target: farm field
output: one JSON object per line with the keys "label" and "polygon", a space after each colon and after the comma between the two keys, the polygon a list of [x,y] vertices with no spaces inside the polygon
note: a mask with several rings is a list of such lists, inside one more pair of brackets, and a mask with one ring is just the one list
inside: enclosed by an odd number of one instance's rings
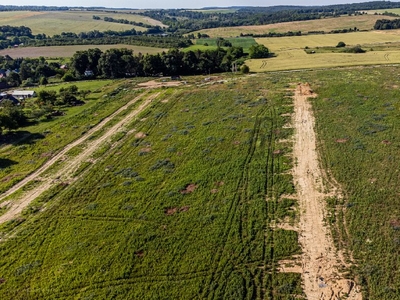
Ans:
{"label": "farm field", "polygon": [[[85,81],[71,83],[77,86],[81,90],[91,90],[91,92],[86,98],[86,104],[82,106],[66,108],[59,108],[67,114],[61,119],[54,118],[51,121],[41,122],[31,124],[10,135],[3,135],[1,138],[1,146],[0,150],[2,161],[1,177],[3,178],[0,185],[0,190],[3,192],[32,172],[45,162],[55,153],[67,144],[76,139],[107,116],[113,111],[126,104],[124,101],[112,101],[110,104],[110,98],[103,97],[103,95],[116,90],[120,87],[122,81],[100,80],[96,81]],[[72,84],[64,84],[57,86],[47,86],[46,90],[54,90],[58,91],[61,87],[65,88]],[[25,106],[27,113],[33,109],[28,100]],[[43,89],[43,87],[38,87],[36,91]],[[39,151],[43,154],[38,155]],[[46,141],[43,140],[47,137]]]}
{"label": "farm field", "polygon": [[364,11],[369,14],[373,14],[377,13],[378,14],[382,14],[386,12],[397,14],[400,14],[400,9],[398,8],[394,8],[392,9],[373,10],[370,10]]}
{"label": "farm field", "polygon": [[[395,64],[400,62],[400,49],[399,45],[400,37],[398,30],[389,33],[377,32],[360,32],[340,34],[313,35],[307,36],[272,38],[264,38],[256,39],[256,43],[265,44],[275,56],[267,59],[255,59],[247,60],[246,63],[252,71],[257,72],[300,69],[327,68],[341,66],[371,65],[380,64]],[[330,46],[334,48],[341,40],[349,46],[362,45],[360,46],[368,52],[362,54],[342,53],[322,53],[308,54],[304,51],[305,47],[314,48]]]}
{"label": "farm field", "polygon": [[103,52],[109,49],[115,49],[125,48],[133,50],[134,54],[142,53],[143,54],[154,54],[159,53],[163,51],[168,51],[168,49],[159,48],[142,46],[119,44],[114,44],[112,45],[75,45],[57,46],[35,47],[23,47],[8,49],[4,49],[0,50],[0,56],[8,55],[13,58],[23,57],[32,58],[44,57],[47,58],[71,58],[77,51],[81,51],[86,50],[93,48],[98,48]]}
{"label": "farm field", "polygon": [[[188,84],[168,87],[166,81],[159,80],[166,87],[147,90],[139,87],[138,81],[93,82],[93,91],[84,107],[75,107],[64,117],[22,129],[21,136],[32,133],[35,138],[1,145],[2,165],[0,187],[5,191],[54,157],[54,161],[36,177],[10,196],[5,192],[0,199],[1,258],[0,271],[0,295],[3,299],[49,298],[55,295],[60,298],[170,299],[183,298],[218,299],[299,299],[332,291],[344,297],[347,291],[335,285],[343,281],[357,300],[361,289],[364,299],[395,299],[400,290],[399,229],[398,177],[399,117],[399,71],[392,65],[354,68],[257,74],[247,76],[223,75],[206,80],[202,76],[186,78]],[[311,103],[316,120],[317,148],[324,171],[318,171],[318,158],[307,160],[302,156],[300,131],[314,129],[309,107],[305,103]],[[327,245],[322,260],[309,235],[322,238],[317,244]],[[318,233],[314,228],[324,228],[328,225],[338,252],[330,243],[325,229]],[[316,209],[305,206],[311,201],[310,192],[315,193]],[[314,93],[301,86],[296,82],[307,82]],[[313,261],[319,261],[322,271],[315,271]],[[304,210],[312,215],[313,223],[303,214]],[[298,112],[299,98],[303,103],[303,112]],[[311,285],[314,275],[323,278]],[[88,88],[89,82],[84,82],[80,88]],[[316,146],[305,143],[306,150]],[[315,139],[311,134],[306,141]],[[338,281],[337,274],[344,274]]]}
{"label": "farm field", "polygon": [[319,96],[311,101],[316,119],[316,129],[323,166],[340,185],[343,191],[344,198],[332,198],[327,201],[330,211],[326,220],[335,230],[334,236],[340,248],[350,250],[358,265],[353,269],[364,291],[364,299],[397,299],[400,292],[400,261],[399,257],[400,224],[398,172],[399,148],[399,108],[400,110],[398,80],[399,72],[397,67],[364,67],[339,70],[329,70],[298,73],[297,80],[309,82]]}
{"label": "farm field", "polygon": [[[296,31],[301,31],[302,33],[306,33],[310,31],[322,31],[329,32],[332,30],[336,30],[347,29],[356,27],[360,30],[372,30],[377,19],[395,19],[394,17],[375,15],[361,15],[359,16],[345,16],[334,18],[329,18],[316,20],[304,21],[289,22],[255,26],[244,26],[230,27],[206,29],[200,30],[199,32],[206,34],[213,38],[222,37],[237,37],[241,34],[266,34],[270,32],[285,33],[289,31],[295,32]],[[194,32],[195,35],[198,32]]]}
{"label": "farm field", "polygon": [[35,34],[43,33],[51,36],[65,32],[72,32],[76,33],[92,31],[94,30],[103,31],[109,30],[120,31],[128,30],[134,28],[138,31],[145,31],[147,28],[142,27],[110,22],[106,22],[102,20],[94,20],[92,15],[96,15],[102,18],[107,17],[111,17],[115,19],[125,19],[132,21],[141,22],[147,24],[152,24],[148,18],[132,14],[120,14],[92,11],[78,11],[41,11],[40,12],[28,11],[0,12],[0,25],[22,26],[26,26],[32,29],[32,33]]}
{"label": "farm field", "polygon": [[[204,81],[198,78],[189,79],[188,84],[179,87],[150,90],[135,90],[138,85],[125,83],[124,88],[114,101],[126,103],[134,98],[138,100],[114,118],[87,141],[66,153],[68,159],[58,162],[38,179],[18,193],[14,200],[36,193],[38,187],[50,181],[50,188],[24,210],[21,216],[3,224],[1,228],[4,242],[0,244],[1,257],[8,257],[0,266],[3,282],[0,286],[0,294],[3,299],[44,298],[56,295],[65,299],[92,297],[96,298],[135,299],[217,298],[262,299],[266,298],[283,299],[303,296],[300,273],[278,271],[279,262],[300,253],[297,231],[280,228],[279,224],[284,221],[293,224],[297,218],[295,201],[288,196],[294,192],[292,177],[288,171],[292,168],[291,143],[283,141],[292,135],[292,130],[284,126],[290,119],[292,96],[288,91],[284,77],[267,80],[266,76],[229,77]],[[53,182],[49,179],[61,172],[68,163],[105,136],[109,137],[67,177],[63,175]],[[8,215],[13,203],[4,204],[1,217]],[[38,143],[45,144],[56,133],[50,133]],[[112,131],[123,120],[128,120],[119,131]],[[130,117],[140,106],[143,110],[134,118]],[[44,150],[37,149],[35,154],[41,156]],[[72,124],[67,123],[63,128],[73,128]]]}
{"label": "farm field", "polygon": [[[204,51],[211,48],[216,49],[217,47],[217,39],[209,38],[202,38],[200,39],[196,39],[194,40],[195,44],[191,46],[184,49],[184,51],[194,51],[198,49]],[[244,51],[244,52],[248,52],[250,47],[257,44],[254,38],[250,37],[241,37],[237,38],[230,38],[224,39],[228,41],[232,44],[232,46],[238,47],[242,47]],[[205,44],[209,45],[207,46],[203,45]]]}

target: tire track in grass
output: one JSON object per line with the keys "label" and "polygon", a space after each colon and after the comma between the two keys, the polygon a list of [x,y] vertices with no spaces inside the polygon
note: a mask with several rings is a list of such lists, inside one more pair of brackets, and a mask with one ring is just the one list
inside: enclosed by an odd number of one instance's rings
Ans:
{"label": "tire track in grass", "polygon": [[322,183],[324,174],[320,167],[316,146],[316,136],[314,130],[315,123],[311,105],[307,99],[315,96],[308,84],[299,84],[294,94],[294,105],[295,115],[294,119],[295,131],[295,141],[293,150],[295,163],[294,174],[300,209],[300,226],[299,240],[303,250],[302,259],[302,272],[304,284],[304,292],[309,300],[325,300],[344,299],[361,300],[363,296],[353,281],[344,278],[339,269],[339,265],[345,265],[343,255],[336,250],[329,230],[324,223],[326,212],[324,200],[329,194],[323,193],[325,188]]}
{"label": "tire track in grass", "polygon": [[[227,265],[232,260],[232,256],[222,267],[220,264],[223,255],[226,251],[226,245],[232,230],[232,225],[238,214],[238,208],[244,197],[245,198],[248,185],[249,170],[249,166],[255,151],[261,124],[260,115],[264,111],[260,111],[256,119],[254,126],[253,134],[251,138],[251,143],[248,149],[247,155],[244,161],[244,164],[240,178],[238,182],[234,199],[229,207],[223,231],[223,236],[221,239],[222,248],[216,254],[211,272],[211,276],[209,280],[202,289],[203,293],[202,298],[204,299],[214,295],[216,290],[211,290],[210,288],[213,283],[218,283]],[[227,282],[225,281],[221,289],[224,292],[226,288]],[[240,236],[242,243],[243,245],[242,236]]]}
{"label": "tire track in grass", "polygon": [[[275,122],[276,118],[276,113],[274,108],[270,108],[269,111],[271,119],[271,125],[270,133],[267,137],[267,150],[268,148],[265,164],[265,174],[264,193],[266,198],[265,211],[264,222],[267,222],[269,218],[274,219],[274,206],[272,198],[272,191],[274,179],[273,177],[274,173],[274,158],[272,153],[274,144],[274,136],[273,132],[276,130],[276,126]],[[269,273],[267,261],[273,261],[273,244],[270,253],[266,253],[269,241],[268,233],[272,234],[271,235],[271,240],[274,241],[274,236],[273,231],[270,227],[269,224],[265,224],[265,232],[263,242],[263,253],[262,258],[263,266],[261,272],[261,279],[263,284],[260,288],[260,295],[261,299],[266,299],[269,292],[264,288],[268,285],[267,281],[268,277],[267,274]]]}
{"label": "tire track in grass", "polygon": [[73,173],[78,169],[80,164],[87,159],[103,144],[108,140],[148,106],[160,93],[156,93],[149,96],[135,109],[124,117],[117,123],[110,128],[101,136],[94,140],[89,140],[89,137],[100,130],[110,121],[119,114],[133,105],[145,96],[148,92],[144,92],[106,118],[90,130],[80,138],[66,146],[66,147],[48,161],[37,170],[15,185],[0,196],[0,201],[21,189],[27,184],[36,179],[57,162],[71,149],[87,141],[87,146],[77,156],[67,160],[66,164],[54,173],[56,174],[46,175],[36,187],[24,193],[12,202],[10,209],[0,216],[0,224],[11,220],[18,216],[29,204],[47,190],[59,183],[59,180],[66,180],[70,182],[77,180],[77,178],[72,178]]}

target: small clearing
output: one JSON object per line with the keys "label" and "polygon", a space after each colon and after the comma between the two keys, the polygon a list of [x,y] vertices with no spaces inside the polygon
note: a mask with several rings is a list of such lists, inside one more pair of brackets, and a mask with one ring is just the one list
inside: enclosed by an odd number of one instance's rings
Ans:
{"label": "small clearing", "polygon": [[295,117],[294,115],[295,139],[293,152],[295,161],[294,174],[300,209],[299,240],[303,250],[301,261],[304,286],[304,291],[308,299],[315,300],[351,299],[362,300],[362,294],[354,281],[344,278],[340,271],[338,266],[346,266],[342,254],[336,250],[329,229],[324,222],[326,212],[324,200],[328,195],[320,191],[327,190],[322,181],[324,174],[320,167],[316,146],[316,136],[314,130],[315,121],[308,98],[316,96],[307,84],[299,84],[295,92],[294,101]]}
{"label": "small clearing", "polygon": [[144,93],[135,98],[112,114],[94,127],[81,137],[68,145],[61,151],[55,155],[37,170],[22,180],[0,196],[1,200],[19,190],[31,181],[40,179],[40,183],[36,185],[33,189],[23,193],[21,196],[9,203],[10,209],[0,216],[0,224],[11,220],[15,218],[34,200],[47,190],[56,185],[62,183],[71,183],[77,179],[72,176],[79,167],[81,163],[90,160],[91,155],[102,145],[111,139],[113,135],[121,130],[149,105],[153,99],[157,97],[160,93],[156,93],[149,96],[135,109],[128,114],[121,120],[110,128],[102,135],[98,138],[87,143],[86,147],[76,156],[69,159],[65,160],[63,166],[53,174],[42,176],[43,173],[56,163],[63,159],[67,152],[73,148],[88,141],[88,138],[100,130],[110,121],[121,112],[127,109],[141,99],[144,95]]}
{"label": "small clearing", "polygon": [[141,83],[139,83],[138,86],[146,88],[156,88],[165,86],[166,87],[173,87],[178,86],[182,84],[180,81],[160,81],[152,80],[147,82]]}

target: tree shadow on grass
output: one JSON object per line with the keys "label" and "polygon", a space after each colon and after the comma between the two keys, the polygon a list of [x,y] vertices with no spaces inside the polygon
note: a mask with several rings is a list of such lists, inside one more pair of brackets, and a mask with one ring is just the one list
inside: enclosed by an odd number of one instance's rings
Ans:
{"label": "tree shadow on grass", "polygon": [[13,131],[7,133],[0,136],[0,146],[7,145],[16,145],[14,146],[22,145],[33,144],[37,141],[45,138],[45,135],[44,135],[40,133],[31,133],[28,131]]}
{"label": "tree shadow on grass", "polygon": [[0,158],[0,169],[3,169],[11,166],[15,164],[17,164],[17,162],[9,159],[4,158]]}

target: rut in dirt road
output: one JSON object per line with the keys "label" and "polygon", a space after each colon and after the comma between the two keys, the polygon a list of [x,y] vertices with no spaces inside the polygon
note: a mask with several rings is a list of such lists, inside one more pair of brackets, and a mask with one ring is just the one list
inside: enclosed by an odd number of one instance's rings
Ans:
{"label": "rut in dirt road", "polygon": [[28,205],[45,191],[62,181],[68,181],[70,184],[78,178],[72,178],[72,176],[82,162],[88,160],[93,153],[103,144],[107,142],[112,136],[120,130],[146,108],[160,93],[156,93],[149,96],[135,109],[125,116],[117,123],[110,128],[98,138],[87,143],[84,149],[76,156],[65,161],[63,166],[53,174],[41,177],[43,173],[56,163],[60,161],[65,154],[74,147],[87,142],[89,137],[103,128],[107,123],[124,110],[128,109],[132,105],[144,97],[144,93],[135,98],[112,114],[97,125],[80,138],[66,146],[66,147],[54,156],[41,167],[8,190],[0,196],[1,200],[24,187],[25,185],[34,180],[41,180],[38,185],[10,202],[10,208],[4,214],[0,216],[0,224],[11,220],[17,217]]}
{"label": "rut in dirt road", "polygon": [[354,281],[345,279],[339,270],[339,266],[344,264],[343,255],[336,250],[329,230],[324,223],[326,212],[324,199],[329,195],[322,193],[327,189],[323,185],[322,179],[324,174],[320,167],[316,146],[316,136],[314,130],[315,123],[311,106],[308,99],[314,95],[308,84],[299,84],[295,92],[294,101],[295,117],[294,115],[295,138],[293,153],[295,162],[294,175],[297,190],[300,209],[299,240],[303,251],[302,258],[302,273],[304,285],[304,291],[308,300],[326,300],[347,299],[362,300],[362,295]]}

